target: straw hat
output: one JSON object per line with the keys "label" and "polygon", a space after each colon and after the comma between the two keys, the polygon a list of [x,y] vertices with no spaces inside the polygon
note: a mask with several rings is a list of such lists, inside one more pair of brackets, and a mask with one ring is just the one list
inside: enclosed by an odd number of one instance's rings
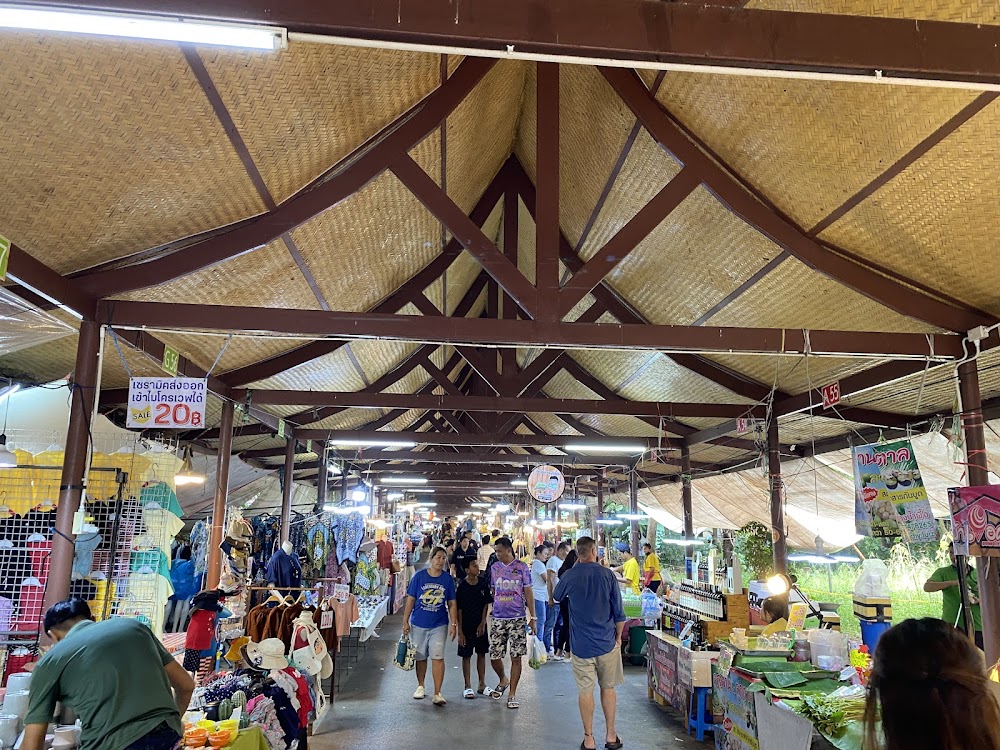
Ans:
{"label": "straw hat", "polygon": [[248,664],[260,670],[283,669],[288,666],[288,661],[285,655],[285,645],[280,639],[274,638],[263,639],[259,644],[251,642],[244,647],[242,652]]}

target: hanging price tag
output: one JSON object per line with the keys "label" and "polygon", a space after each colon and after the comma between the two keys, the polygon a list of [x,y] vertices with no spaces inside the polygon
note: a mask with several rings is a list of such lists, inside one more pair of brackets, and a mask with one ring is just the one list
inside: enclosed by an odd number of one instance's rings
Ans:
{"label": "hanging price tag", "polygon": [[323,630],[332,628],[334,624],[334,615],[333,610],[325,610],[321,613],[320,628]]}
{"label": "hanging price tag", "polygon": [[168,346],[165,346],[161,368],[166,372],[174,376],[177,375],[179,363],[179,353],[175,350]]}
{"label": "hanging price tag", "polygon": [[350,591],[348,584],[335,584],[334,589],[333,598],[344,603],[349,599]]}
{"label": "hanging price tag", "polygon": [[205,423],[205,408],[207,392],[207,380],[192,378],[130,378],[127,428],[152,429],[186,429],[202,427]]}

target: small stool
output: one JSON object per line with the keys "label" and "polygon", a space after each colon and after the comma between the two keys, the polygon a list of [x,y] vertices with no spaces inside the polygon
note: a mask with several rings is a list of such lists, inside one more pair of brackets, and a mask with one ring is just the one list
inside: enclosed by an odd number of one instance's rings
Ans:
{"label": "small stool", "polygon": [[706,730],[712,727],[711,717],[706,718],[708,710],[707,701],[711,688],[707,687],[695,687],[690,695],[687,728],[687,734],[691,735],[691,730],[695,729],[697,741],[703,741]]}

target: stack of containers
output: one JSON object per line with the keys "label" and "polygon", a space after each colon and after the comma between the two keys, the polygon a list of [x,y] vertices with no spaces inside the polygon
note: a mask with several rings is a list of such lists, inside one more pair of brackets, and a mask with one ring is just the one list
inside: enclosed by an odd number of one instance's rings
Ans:
{"label": "stack of containers", "polygon": [[892,626],[892,613],[891,600],[887,583],[888,569],[883,560],[869,559],[863,562],[862,570],[854,589],[853,599],[854,613],[859,618],[863,642],[873,654],[881,635]]}

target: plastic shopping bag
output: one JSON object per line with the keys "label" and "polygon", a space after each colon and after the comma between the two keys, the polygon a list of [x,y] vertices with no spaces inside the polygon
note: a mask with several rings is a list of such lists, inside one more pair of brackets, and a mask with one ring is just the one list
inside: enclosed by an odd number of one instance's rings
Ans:
{"label": "plastic shopping bag", "polygon": [[411,671],[415,668],[416,658],[415,660],[416,651],[414,646],[407,636],[401,636],[397,646],[396,654],[393,661],[394,665],[404,671]]}
{"label": "plastic shopping bag", "polygon": [[548,657],[543,641],[532,634],[528,636],[528,646],[529,666],[533,669],[538,669],[547,661]]}

